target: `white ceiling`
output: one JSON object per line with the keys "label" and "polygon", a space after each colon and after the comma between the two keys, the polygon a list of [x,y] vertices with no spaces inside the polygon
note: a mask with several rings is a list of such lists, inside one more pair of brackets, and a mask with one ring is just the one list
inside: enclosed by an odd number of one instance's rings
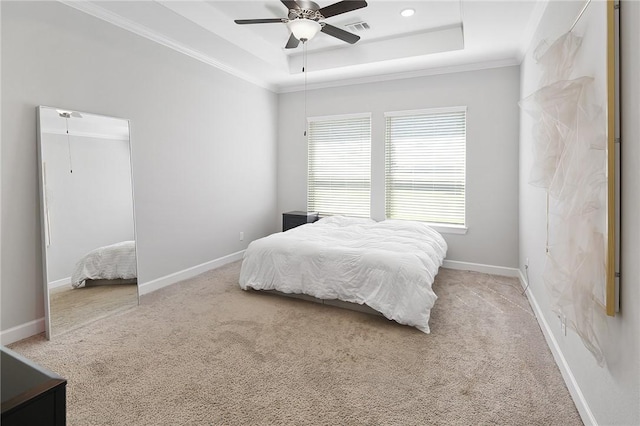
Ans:
{"label": "white ceiling", "polygon": [[[328,18],[324,22],[357,34],[362,38],[353,46],[321,32],[307,43],[307,79],[310,88],[413,76],[459,70],[519,64],[546,5],[547,0],[425,0],[419,1],[397,0],[368,0],[368,7]],[[200,0],[77,1],[59,0],[64,3],[163,44],[257,84],[278,92],[298,90],[303,86],[302,61],[303,44],[295,49],[284,49],[290,33],[284,23],[236,25],[234,19],[282,18],[287,16],[287,8],[278,0],[242,0],[238,1]],[[358,32],[348,29],[345,25],[363,21],[371,28]],[[399,12],[406,8],[413,8],[416,12],[412,17],[404,18]],[[333,4],[337,0],[315,0],[321,8]]]}

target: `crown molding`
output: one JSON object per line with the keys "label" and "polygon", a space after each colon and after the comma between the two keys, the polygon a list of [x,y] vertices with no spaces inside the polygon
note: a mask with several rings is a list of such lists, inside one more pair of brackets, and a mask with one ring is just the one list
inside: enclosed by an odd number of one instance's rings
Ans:
{"label": "crown molding", "polygon": [[235,68],[229,66],[218,61],[210,56],[196,50],[190,48],[181,43],[160,34],[148,28],[107,10],[86,0],[57,0],[58,2],[114,25],[188,56],[255,85],[271,91],[275,91],[276,87],[269,83],[249,75]]}
{"label": "crown molding", "polygon": [[[307,85],[306,90],[322,89],[329,88],[353,85],[414,78],[437,75],[447,74],[513,66],[520,66],[521,60],[517,58],[506,59],[449,66],[434,68],[422,69],[413,71],[375,75],[338,80],[322,82]],[[280,85],[276,91],[278,93],[286,93],[304,91],[305,89],[304,85],[292,85],[290,86]]]}

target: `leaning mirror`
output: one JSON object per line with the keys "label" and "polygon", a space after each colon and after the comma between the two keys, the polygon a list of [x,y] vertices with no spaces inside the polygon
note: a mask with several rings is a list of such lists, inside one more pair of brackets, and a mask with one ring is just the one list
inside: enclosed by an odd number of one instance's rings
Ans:
{"label": "leaning mirror", "polygon": [[137,274],[129,124],[128,120],[40,105],[37,110],[39,167],[41,206],[45,308],[45,325],[47,338],[64,333],[137,305],[138,301]]}

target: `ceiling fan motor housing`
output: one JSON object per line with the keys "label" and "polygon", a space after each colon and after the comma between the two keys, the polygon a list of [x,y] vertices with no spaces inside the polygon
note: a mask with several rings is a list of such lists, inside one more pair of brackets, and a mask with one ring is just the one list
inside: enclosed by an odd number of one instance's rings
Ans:
{"label": "ceiling fan motor housing", "polygon": [[308,0],[297,0],[294,2],[298,5],[298,9],[304,9],[312,11],[318,11],[320,8],[318,4],[312,1]]}
{"label": "ceiling fan motor housing", "polygon": [[317,21],[325,19],[323,15],[318,11],[316,10],[305,9],[291,9],[288,16],[289,20],[302,19],[307,19]]}

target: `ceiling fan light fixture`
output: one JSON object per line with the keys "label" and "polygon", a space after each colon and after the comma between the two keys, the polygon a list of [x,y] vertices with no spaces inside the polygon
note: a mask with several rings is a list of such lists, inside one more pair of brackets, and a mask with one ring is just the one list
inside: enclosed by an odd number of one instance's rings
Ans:
{"label": "ceiling fan light fixture", "polygon": [[304,18],[300,18],[302,19],[297,19],[287,22],[287,26],[297,39],[304,42],[312,39],[322,28],[320,24],[316,21]]}

